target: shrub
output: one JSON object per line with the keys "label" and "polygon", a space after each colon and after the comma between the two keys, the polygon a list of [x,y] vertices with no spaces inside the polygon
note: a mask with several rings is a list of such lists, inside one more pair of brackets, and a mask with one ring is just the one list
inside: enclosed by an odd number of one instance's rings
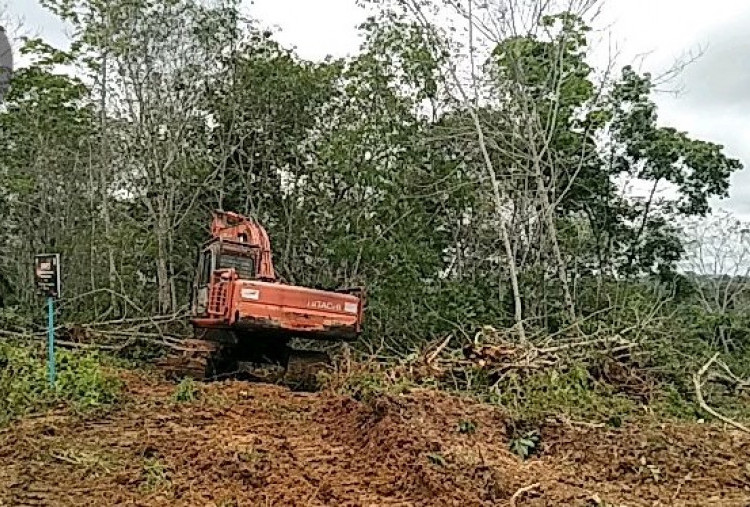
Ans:
{"label": "shrub", "polygon": [[548,417],[560,415],[587,420],[613,421],[622,419],[634,411],[636,406],[633,401],[618,393],[608,384],[594,380],[587,369],[581,366],[574,366],[565,371],[551,370],[545,371],[522,378],[516,374],[511,374],[498,383],[494,400],[507,409],[520,427],[535,427]]}

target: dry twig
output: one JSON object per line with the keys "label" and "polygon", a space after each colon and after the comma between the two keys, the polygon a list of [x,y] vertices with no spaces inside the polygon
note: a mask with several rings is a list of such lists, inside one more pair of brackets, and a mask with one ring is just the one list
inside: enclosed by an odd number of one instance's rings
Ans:
{"label": "dry twig", "polygon": [[744,432],[750,433],[750,428],[721,414],[707,404],[702,393],[702,388],[703,378],[708,370],[717,360],[720,354],[717,352],[709,361],[705,363],[698,372],[693,375],[693,381],[698,402],[701,408],[714,417]]}
{"label": "dry twig", "polygon": [[440,345],[431,353],[427,357],[425,362],[429,366],[440,354],[447,346],[452,338],[452,335],[448,335]]}
{"label": "dry twig", "polygon": [[537,482],[528,486],[523,487],[519,489],[514,493],[510,499],[510,507],[517,507],[517,500],[524,494],[532,491],[540,487],[541,483]]}

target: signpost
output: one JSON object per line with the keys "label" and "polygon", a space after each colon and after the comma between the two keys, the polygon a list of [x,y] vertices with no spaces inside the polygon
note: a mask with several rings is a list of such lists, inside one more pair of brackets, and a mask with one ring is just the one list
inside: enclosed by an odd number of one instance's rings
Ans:
{"label": "signpost", "polygon": [[35,256],[35,281],[38,291],[47,297],[48,321],[48,372],[50,385],[54,388],[56,375],[55,366],[54,325],[54,301],[60,294],[60,254],[42,254]]}

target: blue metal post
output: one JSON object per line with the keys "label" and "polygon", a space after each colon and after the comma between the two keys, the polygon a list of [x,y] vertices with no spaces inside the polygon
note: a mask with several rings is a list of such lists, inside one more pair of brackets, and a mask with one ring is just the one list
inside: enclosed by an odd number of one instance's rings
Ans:
{"label": "blue metal post", "polygon": [[55,384],[56,371],[55,370],[55,360],[54,337],[54,298],[50,296],[47,301],[48,303],[48,369],[50,386],[54,388]]}

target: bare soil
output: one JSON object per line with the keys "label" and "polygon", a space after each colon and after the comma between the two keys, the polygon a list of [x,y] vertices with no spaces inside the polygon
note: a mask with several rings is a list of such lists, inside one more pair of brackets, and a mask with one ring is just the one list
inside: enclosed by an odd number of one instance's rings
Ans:
{"label": "bare soil", "polygon": [[365,404],[331,393],[295,393],[281,387],[233,381],[203,385],[198,401],[180,404],[171,399],[176,384],[151,376],[123,372],[130,400],[119,409],[97,418],[79,416],[62,409],[51,414],[24,419],[0,431],[0,505],[394,505],[531,505],[697,505],[750,506],[750,436],[709,424],[659,423],[647,420],[615,429],[575,423],[549,423],[541,432],[541,455],[523,462],[508,450],[507,421],[501,410],[440,392],[422,391]]}

